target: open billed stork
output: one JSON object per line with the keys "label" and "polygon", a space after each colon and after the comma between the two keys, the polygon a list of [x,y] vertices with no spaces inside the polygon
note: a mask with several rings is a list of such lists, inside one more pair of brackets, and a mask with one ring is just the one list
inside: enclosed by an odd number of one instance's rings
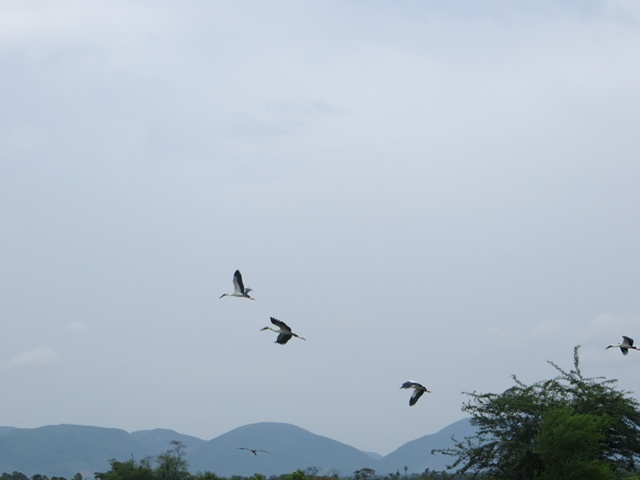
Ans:
{"label": "open billed stork", "polygon": [[234,288],[234,292],[230,294],[224,293],[218,298],[222,298],[225,296],[230,296],[247,298],[251,300],[256,300],[249,296],[249,292],[253,290],[250,288],[245,288],[240,271],[236,270],[234,274],[233,280]]}
{"label": "open billed stork", "polygon": [[254,449],[243,447],[238,447],[238,449],[242,450],[246,450],[251,452],[255,455],[253,456],[257,456],[257,452],[260,452],[269,453],[268,451],[259,449]]}
{"label": "open billed stork", "polygon": [[302,340],[307,340],[292,332],[291,328],[283,322],[273,317],[270,317],[271,323],[278,328],[273,328],[269,326],[263,328],[259,331],[271,330],[279,334],[275,342],[276,343],[283,345],[285,344],[294,336]]}
{"label": "open billed stork", "polygon": [[411,388],[415,390],[414,391],[410,398],[409,405],[412,407],[425,392],[432,393],[422,385],[416,382],[411,381],[407,381],[402,384],[401,389],[407,389]]}
{"label": "open billed stork", "polygon": [[639,348],[633,346],[634,342],[634,340],[626,336],[622,336],[623,339],[622,343],[614,344],[608,346],[604,349],[608,349],[614,347],[619,347],[623,355],[627,355],[628,354],[628,350],[631,349],[640,350]]}

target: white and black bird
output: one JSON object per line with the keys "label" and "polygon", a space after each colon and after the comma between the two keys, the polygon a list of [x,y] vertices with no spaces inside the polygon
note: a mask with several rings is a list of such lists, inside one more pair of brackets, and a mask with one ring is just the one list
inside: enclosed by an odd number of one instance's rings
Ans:
{"label": "white and black bird", "polygon": [[255,455],[253,456],[257,456],[257,452],[260,452],[269,453],[268,451],[259,449],[254,449],[243,447],[238,447],[238,449],[242,450],[246,450],[251,452]]}
{"label": "white and black bird", "polygon": [[432,393],[422,385],[416,382],[411,381],[407,381],[402,384],[401,389],[408,389],[410,388],[415,389],[410,398],[409,405],[412,407],[425,392]]}
{"label": "white and black bird", "polygon": [[283,345],[285,344],[294,336],[302,340],[307,340],[292,332],[291,328],[283,322],[273,317],[270,317],[271,323],[278,328],[274,328],[270,326],[264,327],[260,331],[270,330],[275,332],[279,334],[275,342],[276,343]]}
{"label": "white and black bird", "polygon": [[633,346],[634,342],[634,340],[626,336],[623,336],[623,342],[618,344],[613,344],[606,347],[605,349],[608,349],[614,347],[619,347],[623,355],[627,355],[628,354],[628,350],[631,349],[640,350],[639,348]]}
{"label": "white and black bird", "polygon": [[250,288],[245,288],[240,271],[236,270],[234,274],[233,280],[234,288],[234,292],[229,294],[224,293],[218,298],[222,298],[225,296],[230,296],[247,298],[251,300],[256,300],[248,295],[253,290]]}

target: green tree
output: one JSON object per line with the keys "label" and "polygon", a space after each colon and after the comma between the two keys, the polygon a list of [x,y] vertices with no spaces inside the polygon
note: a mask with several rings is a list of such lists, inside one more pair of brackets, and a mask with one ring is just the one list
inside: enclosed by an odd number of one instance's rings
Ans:
{"label": "green tree", "polygon": [[366,467],[364,467],[354,472],[354,479],[357,480],[366,480],[370,478],[370,477],[374,477],[375,473],[376,473],[374,469]]}
{"label": "green tree", "polygon": [[[456,442],[454,448],[437,451],[456,457],[452,467],[458,467],[458,472],[483,472],[498,479],[531,480],[569,477],[553,477],[553,473],[573,464],[592,472],[599,471],[602,476],[589,478],[607,479],[610,471],[633,471],[640,456],[640,404],[626,392],[615,389],[616,380],[584,377],[579,368],[579,347],[574,348],[574,368],[567,372],[552,362],[548,362],[559,374],[554,378],[526,385],[513,375],[515,385],[500,394],[471,392],[466,394],[471,398],[463,405],[462,410],[472,415],[471,423],[478,429],[476,435]],[[586,437],[580,441],[567,430],[577,427]],[[568,452],[562,456],[557,452]]]}
{"label": "green tree", "polygon": [[311,467],[307,467],[304,471],[306,477],[309,478],[313,478],[317,477],[320,470],[321,469],[317,466],[309,466]]}
{"label": "green tree", "polygon": [[95,478],[102,480],[155,480],[155,475],[150,465],[149,459],[144,459],[138,462],[137,462],[132,458],[124,462],[113,459],[109,461],[111,468],[109,471],[100,473],[95,473]]}
{"label": "green tree", "polygon": [[607,415],[600,416],[589,414],[577,414],[567,407],[556,407],[544,413],[541,431],[536,437],[536,447],[546,471],[537,478],[541,480],[611,480],[615,479],[615,474],[602,456],[606,433],[613,423],[612,419]]}
{"label": "green tree", "polygon": [[156,473],[159,480],[183,480],[189,477],[188,464],[184,457],[186,456],[184,444],[180,441],[176,440],[172,440],[171,443],[172,447],[156,457],[157,468]]}
{"label": "green tree", "polygon": [[191,480],[222,480],[220,476],[219,478],[215,473],[207,471],[203,472],[199,472],[196,474],[191,476]]}
{"label": "green tree", "polygon": [[297,471],[291,473],[287,475],[288,480],[307,480],[306,474],[300,469],[295,470]]}
{"label": "green tree", "polygon": [[11,474],[4,472],[0,478],[3,480],[29,480],[28,476],[21,472],[15,471],[14,470]]}

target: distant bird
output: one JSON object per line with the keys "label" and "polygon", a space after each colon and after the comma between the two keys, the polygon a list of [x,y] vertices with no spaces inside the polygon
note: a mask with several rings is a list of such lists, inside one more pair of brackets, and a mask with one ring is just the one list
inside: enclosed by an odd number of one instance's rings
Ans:
{"label": "distant bird", "polygon": [[627,355],[628,354],[628,350],[631,349],[640,350],[639,348],[633,346],[634,342],[634,340],[626,336],[623,336],[623,342],[618,344],[609,345],[604,349],[608,349],[614,347],[619,347],[623,355]]}
{"label": "distant bird", "polygon": [[431,393],[429,390],[422,385],[416,382],[411,381],[407,381],[402,384],[401,389],[406,389],[413,388],[414,391],[410,399],[409,404],[411,406],[415,405],[419,398],[426,392]]}
{"label": "distant bird", "polygon": [[225,296],[243,297],[252,300],[256,300],[248,295],[253,290],[250,288],[245,288],[243,283],[242,276],[239,270],[236,270],[234,274],[233,280],[234,288],[234,292],[230,294],[224,293],[218,298],[222,298]]}
{"label": "distant bird", "polygon": [[301,337],[296,334],[292,332],[291,328],[283,322],[273,317],[270,317],[271,323],[277,327],[277,329],[269,326],[263,328],[259,331],[271,330],[279,334],[275,342],[276,343],[283,345],[285,344],[294,336],[302,340],[306,340],[305,338]]}
{"label": "distant bird", "polygon": [[257,452],[261,452],[268,453],[270,452],[264,450],[258,449],[254,449],[242,447],[238,447],[238,449],[245,450],[252,452],[255,456],[257,456]]}

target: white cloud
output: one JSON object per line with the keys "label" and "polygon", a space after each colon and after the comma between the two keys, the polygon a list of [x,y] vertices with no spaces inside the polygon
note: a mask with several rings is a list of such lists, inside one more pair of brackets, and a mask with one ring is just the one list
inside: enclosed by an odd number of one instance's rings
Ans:
{"label": "white cloud", "polygon": [[38,347],[22,353],[9,360],[8,364],[10,367],[33,366],[37,366],[54,364],[59,361],[59,354],[49,347]]}

